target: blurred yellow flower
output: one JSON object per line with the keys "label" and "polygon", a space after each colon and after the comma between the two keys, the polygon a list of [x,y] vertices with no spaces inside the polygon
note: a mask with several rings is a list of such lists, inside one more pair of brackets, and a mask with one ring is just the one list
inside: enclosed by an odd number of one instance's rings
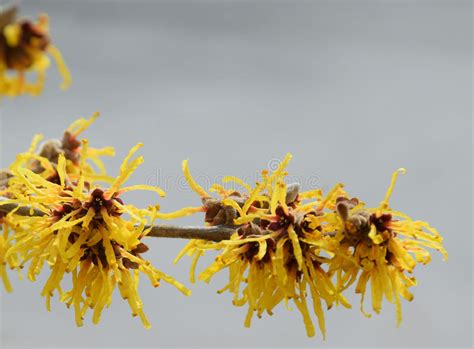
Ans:
{"label": "blurred yellow flower", "polygon": [[[52,44],[49,35],[49,28],[48,17],[45,15],[40,15],[36,23],[26,19],[16,20],[16,8],[13,7],[0,12],[0,97],[5,96],[15,97],[24,94],[37,95],[41,93],[44,87],[46,71],[49,67],[50,63],[49,54],[55,61],[63,80],[61,88],[65,89],[70,85],[71,81],[70,73],[62,58],[60,51]],[[36,82],[28,82],[26,75],[32,72],[37,74]]]}

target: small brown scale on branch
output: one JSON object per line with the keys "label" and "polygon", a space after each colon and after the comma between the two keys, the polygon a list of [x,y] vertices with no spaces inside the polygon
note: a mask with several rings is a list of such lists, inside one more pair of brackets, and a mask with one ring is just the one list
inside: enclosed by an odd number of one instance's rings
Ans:
{"label": "small brown scale on branch", "polygon": [[[51,162],[53,166],[57,165],[60,154],[64,154],[65,158],[71,161],[75,164],[78,164],[80,159],[80,150],[81,142],[73,135],[69,131],[65,131],[62,140],[54,139],[50,139],[44,142],[41,146],[38,153],[39,156],[46,158]],[[41,165],[39,161],[36,160],[32,162],[32,171],[39,174],[45,170]],[[48,180],[54,183],[59,183],[59,176],[57,173],[51,176]]]}
{"label": "small brown scale on branch", "polygon": [[64,154],[65,158],[72,161],[73,163],[78,164],[80,157],[80,150],[81,142],[73,135],[69,131],[65,131],[62,140],[54,139],[47,140],[41,147],[39,151],[39,155],[48,159],[53,163],[57,164],[58,160],[60,154]]}
{"label": "small brown scale on branch", "polygon": [[[205,222],[212,226],[223,225],[233,225],[233,221],[237,218],[237,212],[234,208],[230,206],[226,206],[219,200],[207,197],[202,199],[203,205],[205,209]],[[241,205],[239,206],[243,206],[245,199],[241,197],[240,193],[234,192],[229,196]]]}
{"label": "small brown scale on branch", "polygon": [[[38,155],[49,160],[54,169],[56,168],[60,154],[64,154],[65,158],[78,165],[80,158],[80,150],[81,142],[73,135],[69,131],[65,131],[62,140],[54,139],[49,139],[42,144],[38,152]],[[0,169],[0,190],[4,189],[8,186],[8,182],[13,176],[8,169]],[[35,173],[42,173],[45,169],[38,160],[31,161],[31,170]],[[56,184],[60,184],[60,178],[58,172],[56,171],[46,178],[48,181]]]}
{"label": "small brown scale on branch", "polygon": [[13,177],[13,175],[10,171],[6,169],[2,169],[1,171],[0,169],[0,190],[6,189],[7,188],[9,179]]}
{"label": "small brown scale on branch", "polygon": [[[220,225],[231,226],[233,225],[234,219],[238,218],[238,214],[234,207],[224,205],[221,200],[216,199],[209,197],[204,197],[202,200],[205,211],[205,222],[212,226],[216,226]],[[295,183],[289,185],[287,190],[286,201],[288,206],[293,207],[296,203],[298,198],[299,188],[299,184]],[[242,194],[236,190],[228,196],[233,200],[242,208],[248,198],[248,194]],[[268,208],[268,201],[261,204],[258,200],[251,205],[256,208]]]}
{"label": "small brown scale on branch", "polygon": [[[113,197],[107,200],[104,196],[104,191],[96,187],[91,193],[89,200],[83,203],[78,200],[66,204],[52,212],[51,216],[55,219],[59,220],[64,216],[74,211],[79,211],[74,215],[74,219],[78,219],[85,216],[90,208],[94,209],[96,215],[89,224],[93,229],[105,224],[101,212],[104,207],[109,216],[120,216],[123,214],[115,204],[116,201],[123,206],[123,201],[117,197]],[[93,264],[98,265],[99,259],[103,267],[107,267],[108,265],[105,253],[105,249],[102,240],[92,246],[84,244],[80,247],[84,249],[84,254],[81,260],[90,259]],[[123,246],[119,245],[115,241],[111,240],[116,259],[122,260],[123,267],[130,269],[137,269],[140,265],[122,256],[120,250]],[[148,251],[148,246],[143,243],[140,243],[129,253],[140,258],[140,254],[144,253]],[[69,236],[69,241],[72,245],[80,238],[78,233],[72,232]]]}
{"label": "small brown scale on branch", "polygon": [[[382,246],[387,245],[390,238],[396,236],[396,234],[389,226],[392,221],[392,214],[383,214],[378,216],[374,213],[370,213],[366,210],[361,209],[351,213],[350,210],[357,206],[360,201],[356,198],[349,199],[344,197],[339,197],[336,201],[336,209],[343,222],[345,223],[344,238],[340,243],[346,243],[356,248],[359,243],[363,243],[370,247],[374,244],[372,240],[369,236],[371,226],[375,226],[377,233],[382,235],[383,241],[378,245]],[[390,261],[390,254],[387,249],[387,261]]]}
{"label": "small brown scale on branch", "polygon": [[[65,131],[62,140],[54,139],[50,139],[44,142],[39,148],[38,155],[49,160],[54,169],[56,168],[60,154],[64,154],[65,158],[78,165],[80,158],[80,150],[81,142],[73,135],[69,131]],[[8,185],[8,180],[14,176],[11,173],[8,169],[0,169],[0,190],[5,189]],[[35,173],[42,173],[45,169],[38,160],[31,161],[31,170]],[[53,174],[46,178],[48,181],[56,184],[60,184],[60,177],[56,170]]]}

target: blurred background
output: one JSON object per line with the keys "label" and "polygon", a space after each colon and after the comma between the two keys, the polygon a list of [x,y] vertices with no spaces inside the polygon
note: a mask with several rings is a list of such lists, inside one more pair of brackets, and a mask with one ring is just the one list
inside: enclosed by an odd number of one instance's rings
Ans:
{"label": "blurred background", "polygon": [[[101,325],[95,327],[88,316],[83,328],[75,328],[73,313],[55,299],[49,314],[39,293],[47,272],[35,285],[12,274],[15,291],[11,295],[1,291],[0,346],[9,347],[230,347],[326,347],[433,347],[472,346],[472,110],[471,1],[57,1],[18,1],[23,16],[50,15],[52,37],[72,71],[73,83],[68,91],[59,90],[60,79],[54,66],[50,67],[45,91],[40,98],[24,97],[0,102],[0,166],[8,166],[18,152],[26,150],[33,135],[41,131],[46,137],[58,137],[73,120],[100,111],[102,116],[85,135],[95,147],[115,145],[118,156],[106,162],[112,175],[131,146],[143,140],[145,162],[130,180],[131,184],[146,183],[163,187],[169,195],[159,201],[164,212],[199,204],[199,198],[186,187],[180,172],[181,160],[189,157],[191,169],[203,187],[230,173],[254,182],[260,170],[271,167],[289,151],[295,156],[288,169],[292,180],[301,182],[304,189],[317,186],[326,190],[341,180],[352,195],[362,198],[369,205],[377,205],[383,197],[392,171],[403,165],[409,172],[399,179],[391,206],[432,224],[443,234],[450,259],[446,264],[436,252],[430,265],[415,270],[419,283],[414,289],[415,301],[403,304],[404,322],[396,329],[394,306],[384,302],[383,314],[367,319],[359,312],[359,296],[349,295],[354,309],[334,308],[326,314],[328,340],[307,338],[300,314],[280,306],[272,317],[254,318],[251,329],[243,328],[245,309],[232,306],[230,294],[215,294],[226,282],[226,273],[217,276],[210,285],[188,283],[189,258],[174,266],[171,262],[186,241],[158,239],[150,241],[151,251],[146,255],[155,265],[191,287],[193,295],[187,298],[165,284],[154,290],[144,278],[139,288],[153,329],[144,330],[139,320],[131,317],[127,304],[117,294],[111,308],[103,313]],[[142,206],[158,201],[152,194],[140,193],[124,197],[128,202]],[[202,215],[180,220],[179,224],[201,224]],[[201,270],[213,257],[212,253],[197,266]]]}

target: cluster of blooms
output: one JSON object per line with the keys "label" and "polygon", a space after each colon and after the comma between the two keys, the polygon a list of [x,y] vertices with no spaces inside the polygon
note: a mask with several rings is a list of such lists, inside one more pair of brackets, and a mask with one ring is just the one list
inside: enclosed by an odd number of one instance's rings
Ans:
{"label": "cluster of blooms", "polygon": [[191,188],[201,197],[207,225],[236,225],[236,230],[229,240],[218,242],[191,240],[180,253],[175,261],[187,254],[193,257],[190,279],[194,283],[197,261],[208,249],[221,251],[214,262],[199,274],[199,280],[209,282],[214,274],[224,269],[229,269],[229,282],[219,293],[227,291],[233,294],[233,304],[237,306],[249,306],[244,326],[249,327],[254,313],[260,318],[264,312],[272,315],[276,306],[282,302],[288,307],[288,302],[292,300],[302,315],[308,336],[315,336],[315,331],[308,307],[307,297],[311,295],[313,309],[321,332],[326,335],[323,305],[329,310],[334,304],[352,307],[342,293],[356,282],[355,291],[361,294],[361,311],[368,316],[362,307],[367,286],[370,280],[373,311],[380,313],[383,297],[396,305],[397,323],[401,321],[401,298],[411,301],[414,297],[407,289],[417,283],[412,273],[417,263],[427,264],[430,260],[430,255],[426,248],[438,250],[447,258],[440,235],[425,222],[413,220],[405,214],[392,210],[388,204],[398,174],[406,170],[400,169],[394,173],[385,198],[378,207],[370,208],[356,198],[351,198],[344,189],[342,184],[338,184],[325,195],[318,189],[299,193],[298,185],[285,185],[285,168],[292,157],[289,153],[272,174],[263,170],[261,180],[253,187],[235,177],[225,177],[222,182],[233,182],[243,188],[244,192],[226,189],[222,185],[214,184],[210,190],[218,194],[218,198],[213,197],[194,181],[189,172],[187,161],[183,162],[184,174]]}
{"label": "cluster of blooms", "polygon": [[[139,316],[145,327],[149,327],[137,289],[140,276],[144,273],[156,288],[162,279],[188,296],[191,292],[170,276],[158,270],[141,256],[149,249],[141,240],[149,235],[156,219],[172,219],[204,211],[206,225],[234,229],[229,239],[190,240],[174,261],[187,254],[192,257],[190,281],[194,282],[198,259],[211,249],[220,252],[213,263],[199,273],[198,279],[208,283],[215,273],[229,269],[229,281],[219,292],[231,292],[235,306],[248,306],[245,326],[249,327],[254,313],[260,318],[265,312],[272,315],[279,304],[293,302],[302,315],[308,337],[316,334],[309,308],[313,308],[320,331],[325,338],[324,308],[330,309],[333,305],[352,306],[343,293],[355,283],[355,292],[361,294],[361,311],[367,316],[371,316],[362,308],[368,284],[371,290],[372,308],[378,314],[381,310],[383,298],[396,305],[397,324],[401,321],[401,298],[411,301],[413,297],[408,289],[417,283],[412,274],[417,263],[427,264],[430,260],[428,249],[438,250],[447,258],[440,235],[425,222],[413,220],[408,216],[389,207],[389,202],[397,177],[404,169],[395,171],[384,199],[377,207],[371,208],[347,193],[340,183],[325,194],[319,188],[300,193],[298,184],[285,184],[286,168],[291,158],[289,153],[274,172],[262,171],[261,178],[254,187],[233,176],[224,177],[223,182],[243,188],[241,192],[216,183],[209,189],[217,196],[212,196],[191,177],[187,161],[183,161],[183,172],[191,188],[201,197],[202,205],[184,208],[172,213],[161,213],[158,205],[142,209],[124,203],[120,195],[131,190],[151,190],[164,197],[160,188],[143,185],[122,186],[143,160],[142,156],[133,157],[142,144],[137,144],[124,159],[117,177],[108,176],[100,157],[114,155],[113,148],[94,149],[78,137],[97,118],[97,114],[88,120],[82,118],[71,125],[60,140],[49,140],[38,147],[41,135],[35,136],[27,152],[19,154],[9,169],[0,173],[0,193],[3,205],[14,205],[14,209],[0,215],[0,274],[6,291],[12,290],[6,269],[21,270],[28,263],[27,278],[34,282],[46,263],[52,271],[42,291],[49,311],[51,298],[57,291],[61,302],[74,307],[76,323],[80,327],[88,308],[93,310],[92,322],[98,323],[103,309],[111,305],[112,295],[116,287],[128,302],[134,316]],[[68,274],[71,278],[72,288],[66,292],[60,284]],[[19,214],[25,209],[30,210],[29,215]]]}
{"label": "cluster of blooms", "polygon": [[[47,309],[50,310],[50,299],[56,291],[61,301],[75,310],[76,325],[80,326],[88,309],[93,309],[93,322],[98,324],[103,309],[111,304],[114,288],[118,288],[122,297],[127,300],[134,316],[139,316],[146,328],[150,325],[143,311],[143,305],[137,290],[140,275],[145,273],[154,287],[158,287],[161,279],[173,285],[184,294],[189,295],[190,291],[170,276],[160,271],[141,256],[149,249],[142,241],[147,235],[157,216],[158,205],[144,210],[124,203],[121,198],[122,193],[134,190],[151,190],[162,196],[166,195],[160,188],[143,185],[122,186],[143,160],[141,156],[133,158],[141,143],[132,148],[120,167],[120,173],[115,179],[107,176],[100,157],[114,155],[113,148],[95,149],[88,146],[88,141],[76,138],[95,120],[95,116],[89,120],[81,119],[73,123],[64,134],[64,139],[45,142],[36,153],[41,136],[35,137],[29,150],[19,155],[8,171],[3,172],[0,184],[0,196],[8,198],[2,203],[18,205],[16,209],[0,217],[3,233],[0,239],[0,272],[6,291],[12,290],[7,274],[7,268],[21,270],[29,262],[27,274],[28,280],[35,281],[46,263],[52,271],[41,293],[45,297]],[[67,291],[62,289],[61,282],[66,275],[71,275],[72,289]],[[32,212],[31,217],[17,214],[18,209],[27,206]],[[109,188],[104,188],[98,183],[106,183]]]}
{"label": "cluster of blooms", "polygon": [[[62,88],[67,88],[71,81],[70,72],[63,61],[62,56],[58,49],[52,45],[48,33],[48,19],[46,15],[40,15],[36,23],[26,19],[16,20],[16,8],[12,7],[3,11],[0,10],[0,97],[5,96],[13,97],[25,94],[38,95],[43,89],[45,81],[45,75],[50,63],[49,55],[54,59],[63,78]],[[29,73],[37,73],[36,82],[29,82],[26,75]]]}

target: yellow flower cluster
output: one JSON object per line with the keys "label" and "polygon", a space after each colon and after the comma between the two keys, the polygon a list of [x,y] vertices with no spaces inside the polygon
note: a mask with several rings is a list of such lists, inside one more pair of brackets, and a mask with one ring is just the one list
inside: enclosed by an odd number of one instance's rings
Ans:
{"label": "yellow flower cluster", "polygon": [[[26,19],[16,20],[16,8],[13,7],[3,11],[0,10],[0,97],[5,96],[13,97],[25,94],[36,95],[40,94],[43,89],[45,81],[46,71],[50,65],[49,55],[53,58],[63,79],[62,88],[66,88],[70,85],[71,79],[69,71],[62,58],[60,51],[52,44],[48,33],[49,29],[48,18],[46,15],[40,15],[36,23]],[[27,73],[35,73],[37,76],[35,82],[29,82],[27,78]]]}
{"label": "yellow flower cluster", "polygon": [[[50,311],[50,299],[56,291],[61,301],[75,310],[76,325],[80,326],[88,309],[93,311],[92,321],[98,324],[103,309],[111,304],[113,292],[117,286],[123,299],[127,300],[134,316],[139,316],[147,329],[150,325],[143,311],[143,305],[137,290],[140,274],[147,276],[154,287],[159,286],[161,280],[169,283],[188,296],[190,291],[170,276],[158,270],[141,255],[149,249],[142,241],[148,234],[157,216],[157,206],[141,209],[123,203],[121,194],[135,190],[151,190],[162,196],[166,195],[160,188],[143,185],[122,187],[134,171],[144,161],[142,156],[132,158],[142,144],[137,144],[124,159],[117,177],[112,179],[106,175],[100,156],[113,154],[113,148],[97,149],[89,148],[87,140],[78,141],[77,136],[89,126],[98,115],[89,120],[81,119],[72,124],[65,133],[62,141],[48,141],[40,149],[39,154],[34,153],[40,137],[35,137],[28,152],[19,155],[9,169],[8,181],[0,195],[8,198],[3,204],[17,204],[18,208],[27,206],[36,214],[31,216],[18,215],[15,210],[0,218],[3,225],[3,233],[0,243],[0,273],[7,292],[12,290],[6,272],[6,266],[20,270],[29,262],[27,274],[28,280],[35,281],[47,263],[51,273],[41,293]],[[61,283],[66,274],[71,276],[72,288],[67,291],[62,289]],[[107,189],[99,186],[97,182],[110,182]],[[91,166],[89,161],[97,166],[98,170]]]}
{"label": "yellow flower cluster", "polygon": [[[431,259],[429,249],[438,250],[448,259],[439,233],[425,222],[414,220],[388,206],[398,176],[406,170],[400,169],[394,173],[385,197],[377,207],[368,207],[357,198],[351,197],[340,182],[325,194],[318,188],[301,192],[298,184],[286,184],[286,168],[292,156],[288,154],[273,172],[262,171],[260,180],[253,186],[234,176],[223,177],[223,184],[215,184],[207,191],[192,178],[187,161],[183,161],[183,172],[191,188],[200,196],[202,204],[196,207],[186,207],[171,213],[161,213],[157,204],[144,209],[123,203],[121,194],[136,190],[150,190],[161,196],[166,195],[160,188],[144,185],[123,186],[143,160],[142,156],[134,156],[142,144],[134,146],[123,160],[118,177],[108,177],[101,157],[114,155],[114,148],[90,148],[87,140],[77,138],[98,118],[96,113],[89,119],[80,119],[71,124],[60,140],[49,140],[40,144],[42,136],[36,135],[27,151],[18,155],[7,171],[0,172],[0,195],[3,205],[10,205],[11,209],[0,211],[0,277],[7,292],[13,290],[6,269],[26,270],[27,278],[33,282],[46,266],[51,270],[41,293],[50,311],[52,295],[58,294],[61,302],[74,309],[76,325],[82,326],[87,310],[92,309],[92,323],[99,323],[103,309],[110,306],[115,288],[129,304],[133,316],[139,316],[146,329],[150,326],[137,290],[140,276],[145,275],[156,288],[162,279],[188,296],[190,291],[170,276],[157,269],[141,255],[149,249],[143,241],[154,229],[156,220],[178,218],[203,211],[206,225],[225,228],[232,235],[204,240],[191,239],[177,257],[175,263],[186,254],[192,257],[189,280],[194,284],[198,260],[209,250],[219,251],[215,261],[199,273],[198,279],[209,283],[215,274],[225,269],[229,271],[229,281],[218,293],[231,292],[234,306],[248,306],[244,324],[248,328],[254,315],[273,314],[282,302],[289,310],[292,302],[302,315],[308,337],[316,334],[312,312],[324,339],[326,335],[325,310],[338,305],[351,308],[346,292],[353,284],[361,299],[360,308],[364,315],[369,316],[362,305],[369,286],[374,313],[380,313],[384,297],[395,305],[397,324],[401,322],[401,298],[410,301],[414,298],[408,289],[417,283],[413,273],[417,263],[427,264]],[[63,281],[69,275],[72,288],[64,291]],[[229,184],[242,189],[227,188]],[[29,210],[27,216],[19,210]]]}
{"label": "yellow flower cluster", "polygon": [[210,190],[217,193],[220,197],[214,198],[195,182],[189,171],[187,161],[183,162],[184,174],[191,188],[202,198],[206,224],[211,225],[236,225],[236,231],[229,240],[218,242],[191,240],[177,257],[175,262],[188,253],[193,259],[190,278],[193,283],[197,261],[207,250],[218,250],[219,254],[213,263],[199,274],[199,280],[209,282],[214,274],[224,269],[229,269],[229,282],[219,293],[227,291],[233,294],[233,304],[237,306],[248,305],[245,327],[250,326],[252,316],[256,314],[260,318],[265,312],[272,315],[276,306],[282,302],[287,306],[290,299],[301,312],[308,336],[315,336],[315,330],[309,311],[308,296],[311,296],[313,310],[324,338],[326,332],[323,305],[329,310],[334,304],[352,307],[342,293],[357,280],[356,292],[361,294],[363,302],[367,284],[370,280],[373,309],[379,313],[383,296],[396,305],[398,324],[401,320],[401,296],[409,301],[413,298],[407,289],[416,283],[412,273],[417,263],[426,264],[431,258],[426,248],[436,249],[448,257],[438,233],[425,222],[413,220],[404,214],[391,209],[388,204],[397,176],[402,170],[395,172],[385,198],[378,208],[368,208],[356,198],[351,198],[339,183],[325,195],[319,188],[300,193],[298,185],[285,185],[286,167],[291,158],[289,153],[273,173],[262,172],[261,180],[253,187],[236,177],[224,177],[223,182],[232,182],[243,188],[243,193],[215,183]]}

